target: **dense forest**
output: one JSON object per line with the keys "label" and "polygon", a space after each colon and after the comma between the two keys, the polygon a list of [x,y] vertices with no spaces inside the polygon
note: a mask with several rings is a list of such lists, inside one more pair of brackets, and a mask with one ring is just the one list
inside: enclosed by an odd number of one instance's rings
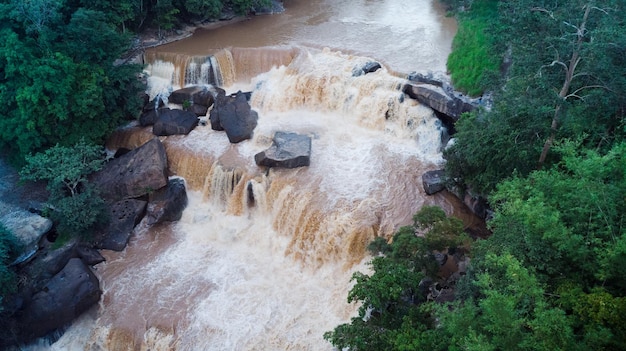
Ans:
{"label": "dense forest", "polygon": [[[371,275],[357,273],[348,300],[362,303],[358,316],[324,335],[337,347],[361,350],[626,350],[626,276],[622,271],[626,262],[626,39],[626,1],[540,1],[446,0],[461,21],[448,64],[455,86],[472,94],[486,93],[492,97],[494,105],[463,116],[456,126],[455,143],[445,151],[449,185],[488,199],[494,215],[487,223],[492,233],[488,239],[460,243],[463,233],[442,213],[433,216],[431,208],[416,214],[414,226],[401,228],[390,243],[378,241],[369,246],[374,256]],[[427,279],[438,280],[434,253],[443,249],[442,245],[433,246],[432,239],[443,231],[451,241],[444,245],[450,250],[468,250],[471,261],[466,274],[456,284],[454,302],[438,303],[429,300],[419,283]]]}
{"label": "dense forest", "polygon": [[[361,303],[358,316],[324,335],[334,346],[356,350],[626,350],[626,276],[621,265],[626,265],[626,17],[626,0],[546,1],[444,0],[461,23],[448,66],[455,86],[471,95],[488,95],[494,103],[464,116],[455,127],[454,143],[444,151],[449,186],[487,199],[494,213],[488,223],[492,234],[486,239],[471,241],[464,233],[460,222],[429,206],[415,215],[413,225],[401,228],[389,242],[380,238],[369,246],[374,256],[371,274],[357,273],[347,301]],[[100,145],[115,127],[136,117],[142,103],[141,66],[117,63],[132,46],[133,35],[146,30],[166,31],[182,24],[214,19],[226,12],[245,14],[267,4],[264,0],[133,0],[108,1],[76,0],[0,0],[0,98],[5,105],[0,114],[0,149],[30,179],[43,179],[36,167],[78,148],[97,158],[97,152],[89,145]],[[440,303],[429,300],[419,282],[438,279],[438,266],[433,251],[465,251],[472,259],[465,276],[456,284],[454,302]],[[15,288],[15,276],[9,264],[19,250],[7,231],[0,226],[0,298]],[[90,160],[77,175],[77,183],[100,161]],[[79,187],[88,199],[87,187]]]}

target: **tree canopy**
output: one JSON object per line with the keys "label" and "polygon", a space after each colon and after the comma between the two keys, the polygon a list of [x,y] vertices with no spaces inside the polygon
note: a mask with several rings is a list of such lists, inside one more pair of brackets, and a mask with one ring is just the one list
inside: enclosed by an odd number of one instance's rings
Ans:
{"label": "tree canopy", "polygon": [[[485,196],[493,209],[493,218],[488,223],[492,235],[472,242],[469,251],[471,261],[466,274],[455,286],[455,302],[447,303],[405,298],[423,276],[432,276],[423,262],[417,266],[394,260],[391,252],[413,252],[420,240],[411,235],[413,230],[401,229],[391,245],[402,245],[386,252],[380,240],[371,245],[385,255],[373,258],[373,275],[357,274],[349,299],[364,303],[358,317],[325,335],[336,347],[360,350],[626,350],[626,281],[622,269],[626,261],[626,99],[626,29],[624,0],[551,2],[532,0],[501,1],[479,0],[448,0],[448,5],[461,7],[462,21],[468,19],[480,21],[478,36],[487,33],[492,37],[478,46],[490,45],[489,53],[504,60],[497,79],[480,80],[493,95],[493,108],[484,108],[462,117],[456,125],[455,143],[445,151],[446,171],[455,184]],[[452,77],[477,74],[460,66],[450,65]],[[398,297],[404,309],[388,309],[389,301]],[[372,314],[381,306],[374,301],[385,301],[385,312],[394,315]],[[485,6],[491,6],[493,17],[485,20]],[[494,76],[479,69],[478,73]]]}

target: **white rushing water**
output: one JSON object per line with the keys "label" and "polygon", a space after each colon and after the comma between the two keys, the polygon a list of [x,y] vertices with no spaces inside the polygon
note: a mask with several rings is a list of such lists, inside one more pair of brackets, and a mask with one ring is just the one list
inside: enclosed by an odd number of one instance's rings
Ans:
{"label": "white rushing water", "polygon": [[[250,104],[260,117],[252,139],[231,145],[224,133],[211,130],[209,126],[199,126],[187,136],[160,137],[167,149],[170,171],[186,180],[190,201],[180,221],[149,228],[142,222],[134,232],[124,252],[102,251],[107,260],[94,268],[104,290],[100,304],[79,318],[55,344],[30,345],[29,350],[333,350],[322,334],[356,315],[357,306],[346,302],[352,273],[367,270],[366,245],[377,236],[390,237],[399,226],[410,223],[412,215],[426,204],[447,204],[439,197],[426,197],[421,186],[421,173],[442,166],[441,143],[445,130],[429,109],[404,96],[399,89],[404,80],[391,73],[392,69],[400,72],[443,70],[456,25],[428,0],[410,2],[397,0],[377,1],[285,0],[285,15],[266,16],[209,31],[197,32],[194,38],[155,49],[148,67],[151,98],[195,80],[219,79],[228,92],[253,91]],[[312,136],[311,166],[288,170],[265,170],[254,164],[254,155],[270,146],[274,131],[295,132]],[[153,136],[149,128],[126,128],[108,143],[114,147],[137,147]],[[379,61],[393,65],[363,76],[353,77],[353,69],[375,59],[359,56],[375,54]]]}
{"label": "white rushing water", "polygon": [[[187,136],[162,138],[168,150],[170,169],[187,180],[190,201],[181,221],[153,228],[140,224],[124,253],[104,252],[108,261],[95,267],[104,291],[100,304],[81,318],[49,349],[56,350],[332,350],[331,345],[323,339],[323,333],[355,316],[357,306],[346,302],[352,272],[367,270],[365,246],[376,236],[390,236],[398,226],[408,224],[412,216],[422,205],[435,201],[423,195],[420,176],[423,172],[441,165],[441,125],[430,110],[403,96],[398,88],[402,80],[387,73],[385,69],[358,77],[351,76],[353,69],[371,59],[325,50],[302,49],[288,66],[275,67],[246,82],[227,87],[229,91],[252,87],[251,105],[260,115],[252,140],[230,145],[224,133],[199,126]],[[265,171],[254,164],[254,155],[269,146],[274,132],[280,129],[312,136],[311,166],[297,169]],[[152,88],[171,90],[155,77]],[[249,198],[248,187],[254,195],[254,203]]]}

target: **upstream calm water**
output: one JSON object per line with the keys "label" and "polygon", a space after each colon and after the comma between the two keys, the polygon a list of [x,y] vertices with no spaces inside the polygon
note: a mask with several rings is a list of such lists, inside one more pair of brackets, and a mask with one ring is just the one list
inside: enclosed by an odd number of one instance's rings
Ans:
{"label": "upstream calm water", "polygon": [[[354,316],[358,307],[346,302],[351,276],[356,270],[367,271],[366,245],[377,236],[390,237],[398,227],[409,223],[413,214],[425,204],[439,204],[449,213],[461,213],[458,203],[445,195],[426,196],[421,187],[421,173],[443,166],[441,141],[446,132],[431,110],[403,96],[400,90],[405,72],[443,72],[456,26],[433,0],[410,1],[284,0],[284,14],[257,17],[215,29],[197,31],[193,37],[153,49],[147,53],[150,95],[166,94],[187,82],[191,57],[209,56],[227,91],[251,90],[251,105],[260,115],[253,139],[231,145],[223,133],[199,126],[187,136],[164,137],[171,171],[185,179],[191,200],[180,221],[152,229],[140,223],[124,253],[103,252],[108,261],[95,267],[104,291],[100,304],[78,320],[53,346],[39,345],[32,349],[86,350],[333,350],[321,335]],[[311,166],[292,170],[265,170],[255,166],[254,155],[270,146],[274,131],[303,133],[312,137]],[[152,136],[149,128],[127,128],[110,138],[109,147],[136,147]],[[383,69],[358,77],[351,72],[372,59],[383,63]]]}
{"label": "upstream calm water", "polygon": [[376,1],[366,0],[284,0],[284,6],[287,11],[279,15],[260,16],[229,26],[208,30],[199,30],[190,38],[156,48],[156,52],[173,52],[191,55],[207,55],[224,48],[235,47],[260,47],[284,45],[301,45],[319,48],[327,47],[337,51],[371,57],[386,64],[390,70],[406,74],[414,71],[421,72],[445,72],[447,57],[451,50],[451,43],[457,29],[456,20],[445,16],[445,10],[437,0],[413,0],[409,1],[395,0]]}

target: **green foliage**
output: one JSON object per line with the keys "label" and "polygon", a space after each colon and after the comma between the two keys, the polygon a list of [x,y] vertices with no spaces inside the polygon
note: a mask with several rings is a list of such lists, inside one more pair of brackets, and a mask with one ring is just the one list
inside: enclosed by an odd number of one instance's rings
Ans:
{"label": "green foliage", "polygon": [[9,266],[13,259],[15,259],[15,254],[17,253],[18,245],[16,238],[6,227],[0,223],[0,306],[4,296],[12,292],[17,288],[15,272]]}
{"label": "green foliage", "polygon": [[[497,30],[492,32],[496,46],[510,48],[512,63],[501,88],[494,90],[495,104],[491,110],[479,110],[469,118],[463,118],[456,126],[456,142],[445,154],[449,162],[446,167],[450,178],[459,180],[476,192],[486,195],[495,190],[496,184],[516,174],[522,178],[540,166],[548,166],[559,162],[559,154],[547,153],[547,159],[538,162],[548,139],[560,140],[584,137],[582,147],[597,148],[603,153],[625,137],[624,121],[626,100],[620,92],[626,87],[625,28],[623,13],[625,5],[623,1],[606,1],[593,8],[586,20],[585,34],[578,43],[575,28],[583,21],[585,10],[594,2],[582,1],[544,3],[528,0],[514,1],[498,1]],[[573,67],[571,77],[565,74],[565,67]],[[478,2],[474,2],[469,13],[475,12]]]}
{"label": "green foliage", "polygon": [[23,180],[47,180],[47,188],[50,193],[49,203],[53,210],[49,217],[57,224],[57,232],[61,235],[68,237],[79,235],[85,236],[90,228],[106,220],[104,216],[104,202],[97,193],[88,183],[88,175],[100,169],[103,164],[103,155],[102,148],[97,146],[88,144],[83,140],[70,148],[58,145],[38,154],[26,157],[26,164],[20,173]]}
{"label": "green foliage", "polygon": [[128,38],[116,32],[115,27],[107,22],[107,15],[99,11],[71,7],[69,3],[54,1],[39,0],[26,2],[16,1],[3,4],[3,23],[0,27],[0,71],[5,72],[0,78],[0,99],[5,102],[5,107],[0,114],[0,147],[7,149],[17,163],[22,163],[25,155],[43,150],[56,144],[71,145],[83,138],[91,142],[99,143],[129,115],[136,115],[140,99],[139,92],[144,90],[135,77],[141,68],[137,66],[114,66],[114,62],[128,46]]}
{"label": "green foliage", "polygon": [[447,67],[451,73],[451,77],[456,89],[463,91],[472,96],[479,96],[489,88],[490,78],[498,73],[502,57],[496,54],[494,39],[494,30],[496,26],[494,19],[497,19],[497,2],[488,0],[473,1],[470,12],[459,14],[459,26],[458,31],[453,41],[453,50],[448,58]]}
{"label": "green foliage", "polygon": [[388,244],[383,240],[375,240],[369,248],[385,254],[373,258],[371,264],[373,273],[369,275],[359,272],[355,273],[352,279],[355,283],[348,296],[348,302],[360,302],[358,317],[352,318],[351,323],[338,326],[334,331],[325,333],[324,338],[340,349],[347,348],[351,350],[411,350],[417,347],[438,347],[440,341],[433,332],[435,321],[432,317],[430,306],[422,304],[426,299],[419,287],[421,280],[428,276],[435,278],[439,267],[433,256],[433,250],[442,249],[440,240],[428,239],[432,232],[438,232],[447,237],[451,243],[459,242],[454,237],[461,237],[463,228],[456,226],[456,219],[448,218],[440,208],[426,206],[415,217],[415,225],[403,227],[394,235],[392,243]]}
{"label": "green foliage", "polygon": [[202,0],[189,0],[185,2],[185,9],[192,15],[197,16],[203,19],[210,18],[214,18],[218,17],[222,10],[224,5],[222,1],[218,0],[208,0],[210,1]]}

